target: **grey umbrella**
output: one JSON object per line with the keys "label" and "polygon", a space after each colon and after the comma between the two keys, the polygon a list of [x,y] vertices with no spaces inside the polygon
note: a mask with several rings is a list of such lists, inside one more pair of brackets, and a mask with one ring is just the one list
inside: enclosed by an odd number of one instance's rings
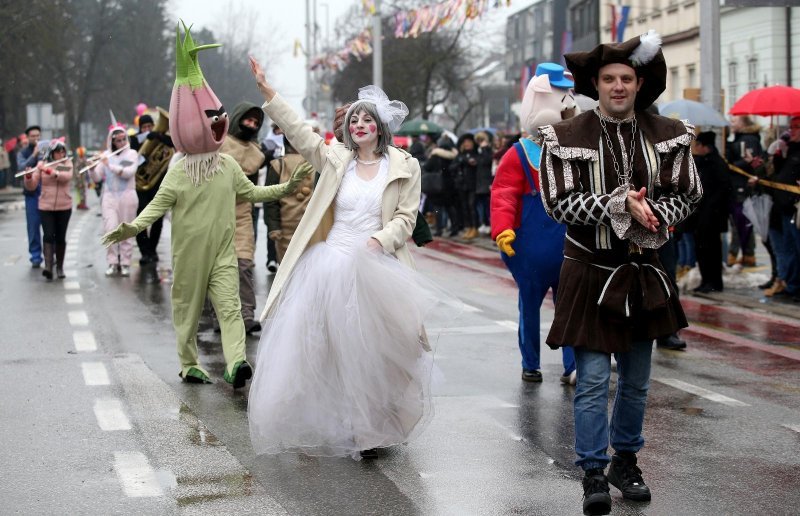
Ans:
{"label": "grey umbrella", "polygon": [[664,116],[677,119],[684,119],[696,126],[703,126],[724,127],[729,125],[728,121],[719,113],[711,108],[702,103],[685,99],[678,99],[659,106],[659,113]]}

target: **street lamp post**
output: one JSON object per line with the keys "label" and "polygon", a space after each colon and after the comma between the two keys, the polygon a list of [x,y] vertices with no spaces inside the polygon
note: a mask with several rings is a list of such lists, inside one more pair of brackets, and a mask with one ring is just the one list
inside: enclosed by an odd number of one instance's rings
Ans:
{"label": "street lamp post", "polygon": [[382,50],[382,35],[381,12],[381,0],[375,0],[375,11],[373,15],[372,25],[373,43],[373,84],[383,89],[382,79],[383,77]]}
{"label": "street lamp post", "polygon": [[306,37],[305,53],[306,55],[306,95],[303,103],[307,113],[308,114],[313,111],[313,101],[312,103],[313,91],[311,65],[312,54],[311,39],[311,17],[310,0],[306,0],[305,5],[306,17],[305,21]]}

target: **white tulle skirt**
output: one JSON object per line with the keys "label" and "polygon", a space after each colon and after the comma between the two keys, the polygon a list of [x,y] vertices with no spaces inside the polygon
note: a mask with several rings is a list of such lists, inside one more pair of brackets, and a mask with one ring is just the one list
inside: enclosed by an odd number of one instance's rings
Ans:
{"label": "white tulle skirt", "polygon": [[420,432],[432,414],[431,380],[434,373],[433,353],[425,350],[428,340],[424,328],[425,316],[446,304],[452,309],[454,301],[420,274],[403,265],[393,257],[368,251],[362,246],[347,250],[323,241],[308,249],[300,258],[262,333],[249,399],[248,413],[252,444],[257,454],[295,451],[318,456],[350,456],[358,460],[359,451],[407,442]]}

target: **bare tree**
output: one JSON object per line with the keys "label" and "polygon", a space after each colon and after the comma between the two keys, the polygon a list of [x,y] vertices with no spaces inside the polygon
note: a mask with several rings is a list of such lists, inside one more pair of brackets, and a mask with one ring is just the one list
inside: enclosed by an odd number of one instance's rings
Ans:
{"label": "bare tree", "polygon": [[223,47],[202,52],[201,64],[205,77],[223,104],[230,110],[238,103],[247,100],[259,104],[263,101],[250,72],[247,55],[255,55],[268,72],[282,50],[288,50],[288,45],[282,45],[275,41],[275,31],[272,25],[274,18],[267,22],[262,22],[258,9],[230,1],[222,7],[213,31],[208,28],[193,32],[193,37],[200,43],[221,43]]}
{"label": "bare tree", "polygon": [[[13,80],[0,82],[0,98],[2,102],[0,114],[0,128],[4,133],[20,131],[25,122],[25,105],[31,102],[45,102],[53,104],[55,112],[64,112],[66,129],[70,145],[80,145],[80,123],[90,121],[108,125],[108,109],[129,110],[141,99],[164,97],[168,80],[168,38],[163,16],[166,0],[143,0],[134,3],[117,0],[30,0],[26,2],[16,2],[0,11],[0,24],[9,31],[3,33],[2,68]],[[131,23],[132,19],[145,19],[149,25]]]}
{"label": "bare tree", "polygon": [[[394,38],[394,18],[390,14],[402,9],[406,10],[430,3],[419,0],[397,0],[384,3],[383,35],[384,75],[385,88],[389,97],[402,99],[410,109],[410,118],[429,118],[435,111],[450,120],[456,131],[482,104],[481,92],[476,83],[476,74],[492,60],[502,59],[503,33],[496,29],[497,24],[482,23],[480,19],[442,27],[435,31],[407,38]],[[372,58],[370,56],[360,61],[353,59],[342,70],[337,72],[333,81],[333,96],[339,102],[352,100],[359,87],[372,81]],[[350,15],[337,22],[337,36],[347,40],[348,29],[351,37],[365,27],[364,18]]]}

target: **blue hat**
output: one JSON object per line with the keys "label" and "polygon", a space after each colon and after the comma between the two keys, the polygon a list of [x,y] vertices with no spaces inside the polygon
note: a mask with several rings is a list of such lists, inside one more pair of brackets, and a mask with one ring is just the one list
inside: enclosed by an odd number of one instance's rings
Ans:
{"label": "blue hat", "polygon": [[535,76],[548,75],[551,86],[562,88],[574,88],[574,82],[564,77],[565,68],[563,66],[553,63],[542,63],[536,66]]}

